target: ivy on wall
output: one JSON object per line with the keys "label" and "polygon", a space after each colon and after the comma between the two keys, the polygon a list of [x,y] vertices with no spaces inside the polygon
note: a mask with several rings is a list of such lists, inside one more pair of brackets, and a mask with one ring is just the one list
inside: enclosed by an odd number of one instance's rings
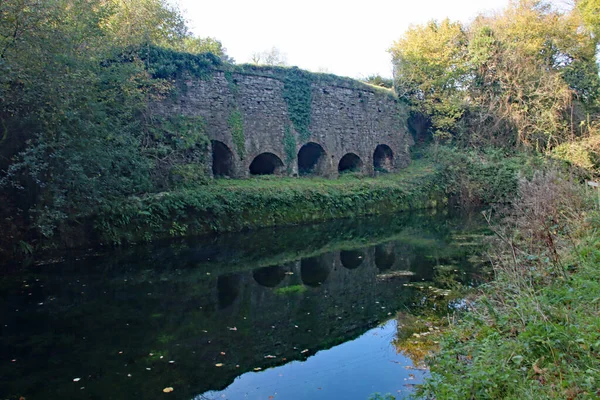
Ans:
{"label": "ivy on wall", "polygon": [[245,137],[243,123],[243,118],[242,114],[238,109],[234,109],[231,113],[228,119],[228,124],[231,130],[233,141],[236,147],[239,156],[242,161],[245,157]]}
{"label": "ivy on wall", "polygon": [[284,84],[283,95],[288,107],[289,118],[292,122],[301,142],[307,141],[311,135],[309,128],[311,120],[311,110],[312,100],[311,85],[312,81],[310,73],[296,68],[287,69],[283,80]]}
{"label": "ivy on wall", "polygon": [[284,149],[286,156],[286,160],[287,170],[288,174],[292,172],[292,166],[294,161],[296,157],[296,148],[297,144],[294,136],[291,131],[291,127],[288,125],[286,125],[284,133],[283,141]]}

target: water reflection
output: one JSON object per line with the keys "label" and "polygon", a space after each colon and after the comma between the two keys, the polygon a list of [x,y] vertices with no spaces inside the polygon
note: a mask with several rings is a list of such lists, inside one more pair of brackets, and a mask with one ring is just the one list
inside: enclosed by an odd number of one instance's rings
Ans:
{"label": "water reflection", "polygon": [[359,267],[363,262],[365,255],[363,251],[357,250],[342,250],[340,253],[340,259],[341,263],[345,268],[350,269],[355,269]]}
{"label": "water reflection", "polygon": [[332,268],[332,254],[323,254],[323,255],[315,257],[301,259],[300,263],[301,273],[301,277],[303,284],[313,287],[317,287],[326,281],[330,273],[330,269]]}
{"label": "water reflection", "polygon": [[[189,239],[156,247],[142,246],[84,259],[22,269],[3,275],[0,280],[0,392],[6,398],[84,399],[163,398],[163,387],[174,387],[171,398],[191,398],[205,392],[224,390],[240,375],[283,365],[319,354],[332,354],[331,365],[336,365],[334,352],[321,351],[355,339],[401,309],[419,306],[423,296],[419,288],[404,284],[440,277],[439,265],[453,266],[462,282],[470,285],[475,269],[467,259],[473,248],[462,244],[474,242],[467,233],[481,230],[478,222],[465,217],[399,215],[284,229],[264,230],[209,239]],[[379,392],[376,363],[372,364],[372,380],[362,381]],[[305,365],[315,377],[323,374],[317,366]],[[346,366],[351,377],[361,363]],[[364,344],[363,350],[377,352],[377,348]],[[352,381],[341,379],[339,385],[352,385]],[[327,390],[336,390],[332,382]]]}
{"label": "water reflection", "polygon": [[285,277],[285,270],[280,266],[272,266],[268,267],[264,267],[253,270],[253,275],[254,279],[258,284],[263,286],[272,288],[278,286],[282,282]]}
{"label": "water reflection", "polygon": [[375,264],[380,271],[384,271],[389,270],[395,264],[394,243],[387,243],[375,247]]}

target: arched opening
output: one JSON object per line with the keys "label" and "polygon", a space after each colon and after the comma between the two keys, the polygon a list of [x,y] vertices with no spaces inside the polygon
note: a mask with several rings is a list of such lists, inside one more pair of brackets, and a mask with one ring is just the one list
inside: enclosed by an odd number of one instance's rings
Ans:
{"label": "arched opening", "polygon": [[227,176],[231,177],[233,174],[233,154],[231,150],[223,143],[219,141],[211,141],[212,149],[212,171],[214,177]]}
{"label": "arched opening", "polygon": [[271,266],[267,267],[259,268],[253,271],[253,278],[259,285],[272,288],[275,287],[281,283],[285,277],[285,273],[284,269],[280,266]]}
{"label": "arched opening", "polygon": [[393,153],[390,147],[384,144],[379,144],[376,148],[373,155],[373,162],[374,168],[376,172],[391,172],[393,169]]}
{"label": "arched opening", "polygon": [[359,172],[362,167],[362,161],[359,156],[353,153],[348,153],[342,157],[338,165],[338,173],[351,172]]}
{"label": "arched opening", "polygon": [[236,274],[228,274],[224,275],[220,275],[217,279],[217,293],[219,308],[222,309],[226,308],[233,304],[239,294],[240,290],[240,276]]}
{"label": "arched opening", "polygon": [[395,261],[395,256],[394,251],[393,244],[386,245],[380,245],[376,246],[375,251],[375,264],[377,268],[381,271],[385,271],[390,269],[393,265]]}
{"label": "arched opening", "polygon": [[318,287],[324,282],[325,282],[330,272],[330,266],[327,262],[327,259],[321,256],[322,257],[314,257],[303,259],[301,261],[301,278],[303,283],[308,286],[314,287]]}
{"label": "arched opening", "polygon": [[281,170],[283,166],[283,163],[279,157],[272,153],[265,152],[267,153],[262,153],[255,157],[250,165],[249,170],[252,175],[263,175],[278,174]]}
{"label": "arched opening", "polygon": [[301,147],[298,153],[298,171],[300,175],[307,175],[316,174],[318,175],[322,173],[324,168],[324,163],[326,159],[326,154],[321,145],[313,142],[309,142]]}
{"label": "arched opening", "polygon": [[340,253],[340,259],[343,266],[348,269],[355,269],[359,267],[363,263],[364,259],[364,254],[362,251],[354,250],[342,250]]}

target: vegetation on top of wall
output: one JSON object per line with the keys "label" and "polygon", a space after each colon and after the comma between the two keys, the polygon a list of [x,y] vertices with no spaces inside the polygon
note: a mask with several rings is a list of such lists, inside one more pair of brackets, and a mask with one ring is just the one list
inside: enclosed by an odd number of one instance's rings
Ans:
{"label": "vegetation on top of wall", "polygon": [[223,64],[222,60],[217,56],[211,53],[193,54],[150,45],[134,49],[136,54],[148,67],[148,71],[154,79],[169,79],[171,80],[181,78],[187,75],[204,79],[210,77],[215,68]]}
{"label": "vegetation on top of wall", "polygon": [[242,161],[245,157],[246,152],[245,143],[244,122],[242,113],[237,109],[232,110],[228,119],[228,124],[231,130],[232,138],[239,156]]}
{"label": "vegetation on top of wall", "polygon": [[389,89],[385,87],[380,86],[350,78],[327,73],[318,73],[300,69],[297,67],[273,66],[249,64],[240,64],[231,66],[229,65],[217,68],[229,68],[233,71],[240,74],[260,76],[272,78],[284,81],[286,76],[295,71],[300,70],[312,82],[321,84],[348,88],[358,90],[362,90],[381,95],[395,99],[397,98],[393,89]]}

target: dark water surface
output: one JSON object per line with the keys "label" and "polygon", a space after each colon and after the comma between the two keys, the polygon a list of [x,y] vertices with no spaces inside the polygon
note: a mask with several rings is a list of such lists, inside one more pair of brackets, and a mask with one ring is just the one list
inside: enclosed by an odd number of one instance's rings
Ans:
{"label": "dark water surface", "polygon": [[396,313],[424,305],[423,289],[450,268],[463,284],[471,285],[478,277],[472,257],[482,226],[478,214],[451,216],[439,212],[435,215],[401,215],[338,221],[318,225],[270,229],[198,239],[133,247],[44,265],[11,268],[0,277],[0,399],[200,399],[366,399],[374,392],[391,393],[399,399],[410,392],[413,384],[420,382],[425,372],[414,368],[410,359],[394,345],[397,332]]}

